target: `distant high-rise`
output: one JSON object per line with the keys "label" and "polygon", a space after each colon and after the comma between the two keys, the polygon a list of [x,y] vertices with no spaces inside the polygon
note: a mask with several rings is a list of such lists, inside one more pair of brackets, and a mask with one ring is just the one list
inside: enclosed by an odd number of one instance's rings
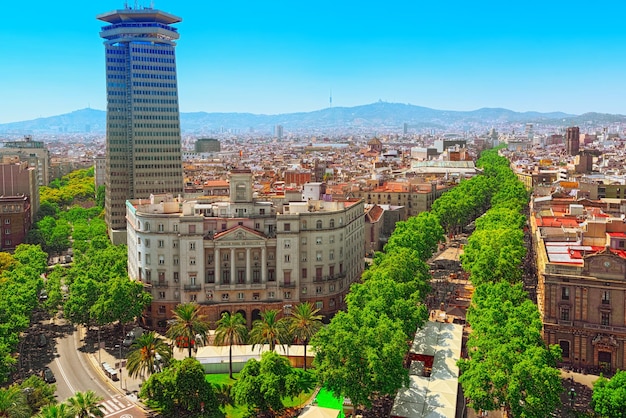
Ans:
{"label": "distant high-rise", "polygon": [[275,125],[274,130],[274,137],[280,140],[281,139],[283,138],[283,126],[281,125]]}
{"label": "distant high-rise", "polygon": [[572,156],[578,155],[580,146],[580,142],[579,127],[568,127],[566,133],[566,149],[568,154]]}
{"label": "distant high-rise", "polygon": [[97,19],[109,23],[101,29],[100,36],[105,39],[107,95],[107,113],[105,218],[113,243],[126,243],[126,199],[148,198],[151,194],[170,193],[174,195],[183,193],[183,178],[175,48],[179,34],[172,24],[179,23],[182,19],[173,15],[151,8],[134,9],[127,8],[98,15]]}

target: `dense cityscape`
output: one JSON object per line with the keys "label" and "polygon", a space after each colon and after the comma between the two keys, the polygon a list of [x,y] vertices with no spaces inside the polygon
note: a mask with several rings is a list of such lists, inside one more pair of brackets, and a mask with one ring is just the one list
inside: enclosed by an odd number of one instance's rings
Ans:
{"label": "dense cityscape", "polygon": [[17,417],[294,417],[623,417],[626,405],[626,233],[626,118],[615,114],[516,113],[504,109],[452,112],[382,101],[353,108],[333,107],[332,92],[327,110],[280,115],[184,114],[179,111],[177,52],[179,16],[138,5],[99,14],[106,67],[107,112],[85,109],[54,117],[0,125],[0,222],[3,226],[0,254],[0,416]]}

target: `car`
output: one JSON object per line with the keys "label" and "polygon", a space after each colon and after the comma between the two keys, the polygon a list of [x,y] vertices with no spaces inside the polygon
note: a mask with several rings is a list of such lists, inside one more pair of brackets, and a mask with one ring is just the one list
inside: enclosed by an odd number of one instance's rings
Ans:
{"label": "car", "polygon": [[46,383],[54,383],[57,381],[56,380],[52,371],[49,367],[47,367],[43,370],[42,374],[43,378]]}

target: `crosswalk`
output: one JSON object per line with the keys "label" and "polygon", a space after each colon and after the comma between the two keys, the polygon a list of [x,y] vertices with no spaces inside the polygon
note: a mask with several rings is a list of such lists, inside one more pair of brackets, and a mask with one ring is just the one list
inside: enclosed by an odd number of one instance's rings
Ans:
{"label": "crosswalk", "polygon": [[128,400],[127,398],[122,395],[119,395],[105,400],[99,403],[103,408],[103,412],[105,413],[105,417],[116,415],[133,407],[133,403]]}

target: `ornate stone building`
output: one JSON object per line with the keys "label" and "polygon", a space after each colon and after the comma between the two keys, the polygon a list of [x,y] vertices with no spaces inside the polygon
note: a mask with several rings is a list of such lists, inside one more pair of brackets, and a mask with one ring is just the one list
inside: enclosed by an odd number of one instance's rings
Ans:
{"label": "ornate stone building", "polygon": [[544,201],[541,208],[535,207],[531,219],[534,237],[534,245],[537,256],[538,278],[537,301],[544,325],[544,338],[548,344],[559,344],[563,352],[563,363],[572,367],[610,371],[626,368],[626,250],[626,226],[623,219],[606,215],[599,208],[580,205],[570,199]]}
{"label": "ornate stone building", "polygon": [[128,262],[130,278],[143,281],[153,296],[153,303],[147,313],[148,326],[163,327],[171,316],[171,310],[179,303],[194,301],[201,305],[211,321],[216,321],[223,312],[241,312],[250,326],[263,310],[271,308],[287,311],[295,304],[309,301],[328,317],[344,307],[344,299],[351,283],[359,279],[363,269],[364,243],[364,205],[362,200],[326,201],[311,199],[274,206],[272,202],[261,201],[254,197],[251,170],[239,169],[231,171],[229,202],[208,197],[185,202],[168,195],[155,195],[148,199],[127,201]]}

